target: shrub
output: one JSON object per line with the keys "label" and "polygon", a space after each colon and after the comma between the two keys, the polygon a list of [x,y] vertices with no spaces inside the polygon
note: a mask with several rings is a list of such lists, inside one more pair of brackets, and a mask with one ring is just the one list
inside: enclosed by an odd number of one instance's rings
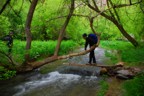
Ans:
{"label": "shrub", "polygon": [[12,70],[8,70],[2,66],[0,66],[0,80],[4,80],[9,79],[16,75],[16,71]]}

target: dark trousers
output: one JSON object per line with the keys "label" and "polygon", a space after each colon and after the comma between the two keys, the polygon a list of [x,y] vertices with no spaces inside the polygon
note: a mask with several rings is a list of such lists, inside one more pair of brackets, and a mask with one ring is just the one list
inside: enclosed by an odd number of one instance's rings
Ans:
{"label": "dark trousers", "polygon": [[9,55],[10,54],[12,50],[12,45],[8,43],[7,45],[9,49],[8,50]]}
{"label": "dark trousers", "polygon": [[96,63],[96,58],[95,57],[94,50],[92,50],[89,55],[89,63],[91,63],[93,59],[93,64],[94,63]]}
{"label": "dark trousers", "polygon": [[12,50],[12,48],[9,48],[8,53],[10,54]]}

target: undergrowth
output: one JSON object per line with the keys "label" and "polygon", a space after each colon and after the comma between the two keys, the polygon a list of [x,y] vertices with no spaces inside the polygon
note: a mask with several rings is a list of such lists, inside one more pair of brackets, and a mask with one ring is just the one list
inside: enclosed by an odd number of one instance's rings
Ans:
{"label": "undergrowth", "polygon": [[[107,49],[106,56],[110,57],[114,62],[118,62],[119,61],[117,57],[118,54],[119,56],[121,61],[126,62],[127,62],[127,66],[144,66],[144,47],[143,43],[140,43],[140,46],[136,47],[136,48],[132,46],[133,45],[128,42],[124,41],[101,41],[101,47]],[[122,87],[124,91],[123,96],[144,96],[143,92],[144,88],[144,72],[142,72],[133,79],[125,81],[122,86]]]}
{"label": "undergrowth", "polygon": [[144,48],[144,45],[142,44],[139,45],[141,46],[135,47],[129,42],[125,41],[101,41],[100,47],[101,47],[105,49],[106,49],[106,53],[105,51],[106,56],[110,57],[114,63],[114,64],[120,61],[126,62],[131,65],[131,64],[135,65],[140,64],[137,62],[144,62],[144,50],[143,52]]}
{"label": "undergrowth", "polygon": [[144,91],[144,81],[143,83],[144,79],[144,71],[141,73],[133,79],[131,80],[129,80],[125,82],[124,81],[123,88],[125,91],[123,95],[124,96],[144,96],[143,89]]}
{"label": "undergrowth", "polygon": [[[50,56],[54,54],[54,52],[56,45],[57,41],[53,41],[49,40],[50,41],[33,41],[31,45],[31,48],[29,52],[30,52],[30,58],[35,60],[38,59],[39,59]],[[11,55],[12,57],[15,61],[16,62],[22,63],[24,60],[24,56],[26,52],[25,49],[26,43],[25,41],[15,40],[14,41],[14,42]],[[60,48],[59,55],[63,55],[68,53],[70,51],[74,49],[77,45],[74,41],[68,40],[70,41],[63,41],[61,44]],[[7,45],[6,47],[4,43],[2,43],[3,47],[2,45],[1,50],[7,54],[8,54],[8,50]],[[4,59],[4,55],[3,57],[3,63],[7,62]],[[3,55],[2,53],[1,55]]]}

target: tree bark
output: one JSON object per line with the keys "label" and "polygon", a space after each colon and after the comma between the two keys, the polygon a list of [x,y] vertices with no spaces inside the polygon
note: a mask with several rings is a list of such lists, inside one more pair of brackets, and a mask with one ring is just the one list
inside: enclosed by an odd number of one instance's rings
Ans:
{"label": "tree bark", "polygon": [[65,22],[63,26],[60,31],[57,43],[54,54],[54,56],[58,56],[58,53],[60,48],[61,42],[64,36],[65,30],[70,20],[70,19],[72,16],[74,9],[74,4],[75,0],[71,0],[71,6],[69,14],[67,17]]}
{"label": "tree bark", "polygon": [[31,24],[34,12],[35,9],[37,4],[38,0],[33,0],[30,6],[29,11],[28,13],[26,22],[25,27],[26,41],[26,51],[25,58],[25,62],[29,61],[29,51],[31,47],[31,43],[32,39],[31,32],[30,27],[31,29]]}

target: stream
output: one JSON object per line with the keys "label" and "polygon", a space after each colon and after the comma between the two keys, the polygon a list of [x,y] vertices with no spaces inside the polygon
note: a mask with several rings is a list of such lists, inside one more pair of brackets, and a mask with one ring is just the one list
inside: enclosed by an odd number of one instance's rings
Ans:
{"label": "stream", "polygon": [[[100,86],[99,82],[101,81],[101,77],[97,76],[99,75],[100,68],[96,67],[89,66],[87,67],[69,66],[64,64],[65,63],[69,63],[86,64],[88,61],[88,54],[84,55],[58,61],[51,63],[59,63],[62,65],[52,72],[46,74],[42,74],[38,71],[43,67],[47,66],[50,64],[45,65],[40,68],[28,73],[22,74],[20,74],[10,80],[2,81],[0,81],[0,96],[96,96],[99,88],[100,88]],[[96,59],[98,64],[108,64],[112,63],[110,59],[109,58],[105,56],[105,50],[101,48],[96,48],[95,51]],[[79,48],[81,49],[75,50],[75,52],[79,52],[83,50],[83,48]]]}

